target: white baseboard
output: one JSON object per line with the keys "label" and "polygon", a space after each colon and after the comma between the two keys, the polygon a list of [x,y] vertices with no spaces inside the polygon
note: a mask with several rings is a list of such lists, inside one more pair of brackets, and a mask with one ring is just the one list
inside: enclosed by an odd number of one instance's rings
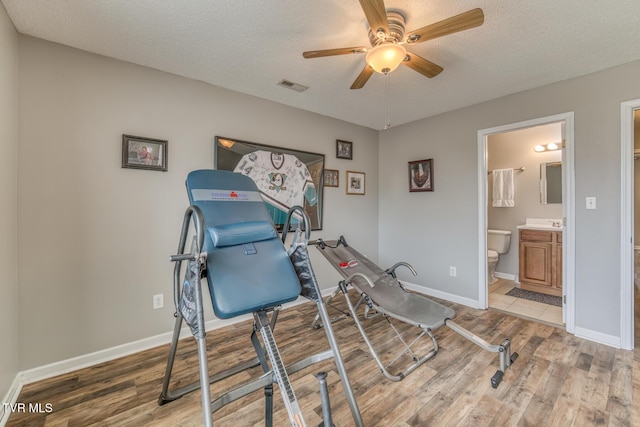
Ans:
{"label": "white baseboard", "polygon": [[402,284],[406,289],[415,291],[430,296],[446,300],[463,305],[476,309],[480,308],[477,300],[475,300],[448,293],[421,285],[411,283],[403,281]]}
{"label": "white baseboard", "polygon": [[[23,371],[22,374],[23,383],[28,384],[91,366],[169,343],[170,343],[173,335],[173,331],[161,334],[87,354],[71,358],[35,368]],[[250,318],[248,314],[231,319],[215,319],[205,322],[205,328],[207,331],[240,322]],[[188,327],[182,327],[180,337],[185,337],[190,335]]]}
{"label": "white baseboard", "polygon": [[616,348],[621,348],[621,337],[614,336],[606,334],[576,326],[573,334],[577,337],[582,338]]}
{"label": "white baseboard", "polygon": [[[2,403],[13,405],[16,403],[23,386],[23,383],[21,377],[21,373],[18,373],[14,379],[7,393],[1,402]],[[11,413],[7,407],[7,406],[3,404],[0,413],[0,427],[4,427],[8,421],[9,417]]]}
{"label": "white baseboard", "polygon": [[[75,357],[28,370],[19,373],[20,386],[42,380],[112,360],[152,348],[170,343],[173,335],[173,331],[154,336],[87,354]],[[205,327],[206,331],[210,331],[247,320],[253,318],[250,313],[230,319],[213,319],[206,322]],[[292,307],[309,301],[305,298],[299,296],[297,300],[284,304],[283,308]],[[181,330],[180,337],[192,336],[186,324]],[[324,296],[330,295],[338,286],[321,290]]]}

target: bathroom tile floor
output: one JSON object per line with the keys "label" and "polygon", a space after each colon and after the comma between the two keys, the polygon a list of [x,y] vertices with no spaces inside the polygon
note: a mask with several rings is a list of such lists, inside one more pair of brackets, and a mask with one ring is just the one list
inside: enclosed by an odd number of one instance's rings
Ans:
{"label": "bathroom tile floor", "polygon": [[505,295],[512,289],[517,286],[513,280],[499,279],[496,283],[489,285],[489,307],[532,320],[554,326],[564,327],[562,320],[562,308],[556,306]]}

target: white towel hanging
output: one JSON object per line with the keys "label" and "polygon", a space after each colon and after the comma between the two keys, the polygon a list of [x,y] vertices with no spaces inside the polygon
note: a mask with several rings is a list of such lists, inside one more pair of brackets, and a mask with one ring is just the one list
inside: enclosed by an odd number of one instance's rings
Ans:
{"label": "white towel hanging", "polygon": [[493,171],[493,200],[492,207],[515,207],[514,194],[514,169],[497,169]]}

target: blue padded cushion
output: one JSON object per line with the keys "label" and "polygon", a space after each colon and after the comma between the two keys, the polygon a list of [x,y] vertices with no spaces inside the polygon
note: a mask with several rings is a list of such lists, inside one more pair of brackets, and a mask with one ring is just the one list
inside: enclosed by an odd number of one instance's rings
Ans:
{"label": "blue padded cushion", "polygon": [[251,222],[244,222],[218,226],[212,227],[208,229],[214,247],[222,247],[238,245],[257,242],[278,237],[276,230],[271,222],[263,221],[253,221]]}
{"label": "blue padded cushion", "polygon": [[[283,244],[274,231],[274,238],[252,242],[257,252],[252,255],[244,255],[243,244],[231,245],[223,245],[237,238],[247,230],[242,230],[249,224],[268,223],[273,231],[273,223],[256,185],[251,178],[238,173],[216,170],[199,170],[189,173],[186,182],[190,203],[197,206],[203,211],[205,232],[204,250],[207,254],[207,264],[206,275],[214,311],[217,317],[226,319],[276,306],[296,299],[301,291],[301,285]],[[221,237],[220,230],[238,234],[234,237],[227,235]],[[256,226],[256,236],[266,236],[266,227],[258,233]],[[215,229],[218,235],[216,243],[211,231]]]}

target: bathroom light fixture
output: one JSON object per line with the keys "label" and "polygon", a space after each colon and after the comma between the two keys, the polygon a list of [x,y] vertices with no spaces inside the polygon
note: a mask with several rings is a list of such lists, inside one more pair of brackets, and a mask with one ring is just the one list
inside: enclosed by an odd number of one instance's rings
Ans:
{"label": "bathroom light fixture", "polygon": [[538,152],[553,151],[558,150],[563,147],[564,144],[556,143],[548,143],[550,144],[542,145],[539,144],[534,147],[534,151]]}
{"label": "bathroom light fixture", "polygon": [[366,59],[367,64],[377,72],[385,75],[395,70],[402,62],[406,56],[406,49],[402,46],[391,42],[383,43],[376,46],[367,52]]}

